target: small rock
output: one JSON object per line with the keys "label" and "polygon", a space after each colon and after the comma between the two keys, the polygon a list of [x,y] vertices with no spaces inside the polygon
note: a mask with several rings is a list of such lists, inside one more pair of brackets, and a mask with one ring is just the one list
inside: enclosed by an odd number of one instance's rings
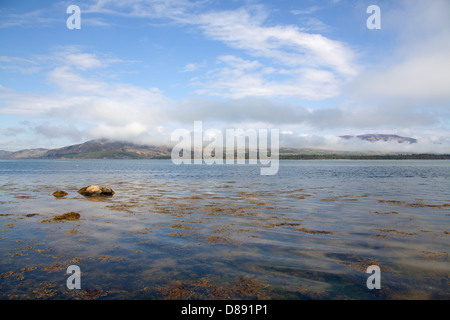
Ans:
{"label": "small rock", "polygon": [[57,222],[70,221],[74,221],[79,219],[80,218],[80,214],[75,212],[71,212],[56,216],[51,219],[43,220],[42,223]]}
{"label": "small rock", "polygon": [[78,192],[84,196],[111,196],[115,193],[111,188],[102,186],[88,186],[80,189]]}
{"label": "small rock", "polygon": [[53,196],[58,198],[63,197],[67,195],[68,195],[68,193],[64,191],[60,190],[59,190],[57,191],[56,191],[52,194]]}

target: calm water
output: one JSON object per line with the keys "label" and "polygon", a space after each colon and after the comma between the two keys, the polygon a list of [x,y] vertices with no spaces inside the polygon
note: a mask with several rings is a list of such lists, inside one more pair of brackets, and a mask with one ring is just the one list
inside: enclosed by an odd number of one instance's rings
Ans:
{"label": "calm water", "polygon": [[[449,299],[450,266],[448,257],[450,233],[450,166],[448,161],[282,161],[277,176],[260,176],[258,166],[241,165],[221,166],[174,166],[171,161],[97,160],[24,160],[20,161],[0,161],[0,299],[337,299]],[[84,198],[76,192],[86,185],[102,185],[111,187],[116,193],[112,198]],[[68,290],[66,268],[73,263],[81,268],[81,290]],[[366,268],[377,264],[381,270],[381,290],[368,290]],[[79,212],[80,220],[46,223],[52,217],[68,212]],[[57,199],[51,195],[55,190],[64,190],[69,193],[65,198]]]}

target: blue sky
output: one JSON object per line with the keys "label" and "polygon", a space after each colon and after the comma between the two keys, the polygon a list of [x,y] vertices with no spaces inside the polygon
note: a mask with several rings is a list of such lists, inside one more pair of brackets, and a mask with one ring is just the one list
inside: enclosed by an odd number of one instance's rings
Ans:
{"label": "blue sky", "polygon": [[[446,0],[419,1],[308,0],[284,1],[155,0],[15,1],[3,0],[0,6],[0,151],[39,147],[53,148],[97,138],[107,138],[146,143],[169,143],[171,131],[180,128],[192,129],[194,120],[202,120],[205,128],[278,128],[281,133],[281,145],[332,149],[428,152],[450,152],[450,18],[450,3]],[[339,139],[339,134],[388,133],[418,138],[418,144],[378,143]],[[81,11],[81,29],[68,30],[66,24],[69,15],[66,10],[69,5],[78,5]],[[371,4],[381,8],[381,30],[369,30],[365,24],[370,15],[366,11]]]}

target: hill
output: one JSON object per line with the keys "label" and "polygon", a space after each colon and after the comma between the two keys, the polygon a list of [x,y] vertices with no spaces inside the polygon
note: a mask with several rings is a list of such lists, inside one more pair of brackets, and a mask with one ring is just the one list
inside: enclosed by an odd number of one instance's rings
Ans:
{"label": "hill", "polygon": [[98,140],[93,140],[80,144],[49,150],[41,156],[41,158],[56,159],[66,158],[79,159],[157,159],[170,158],[171,152],[171,148],[164,146],[151,146],[139,145],[127,142],[122,142],[112,141],[105,139]]}
{"label": "hill", "polygon": [[132,143],[112,141],[105,139],[93,140],[83,143],[49,150],[40,148],[36,149],[25,149],[14,152],[0,151],[0,159],[170,159],[171,149],[164,146],[151,146],[137,145]]}
{"label": "hill", "polygon": [[35,158],[39,158],[44,155],[47,151],[47,149],[39,148],[35,149],[27,149],[16,151],[17,152],[0,151],[0,159],[18,159]]}

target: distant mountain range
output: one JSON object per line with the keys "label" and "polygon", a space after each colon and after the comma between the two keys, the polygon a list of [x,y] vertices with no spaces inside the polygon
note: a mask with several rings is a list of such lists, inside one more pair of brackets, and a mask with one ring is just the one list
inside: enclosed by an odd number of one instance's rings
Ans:
{"label": "distant mountain range", "polygon": [[[55,149],[27,149],[14,152],[4,151],[0,151],[0,159],[171,159],[171,147],[165,146],[157,146],[139,145],[127,142],[122,142],[112,141],[105,139],[87,141],[87,142]],[[450,159],[450,155],[402,155],[398,154],[384,155],[372,152],[348,152],[313,149],[287,148],[279,148],[280,159],[383,159]],[[355,138],[372,142],[381,141],[396,141],[400,143],[417,143],[416,139],[393,135],[371,134],[355,136],[340,136],[344,139],[351,139]]]}

